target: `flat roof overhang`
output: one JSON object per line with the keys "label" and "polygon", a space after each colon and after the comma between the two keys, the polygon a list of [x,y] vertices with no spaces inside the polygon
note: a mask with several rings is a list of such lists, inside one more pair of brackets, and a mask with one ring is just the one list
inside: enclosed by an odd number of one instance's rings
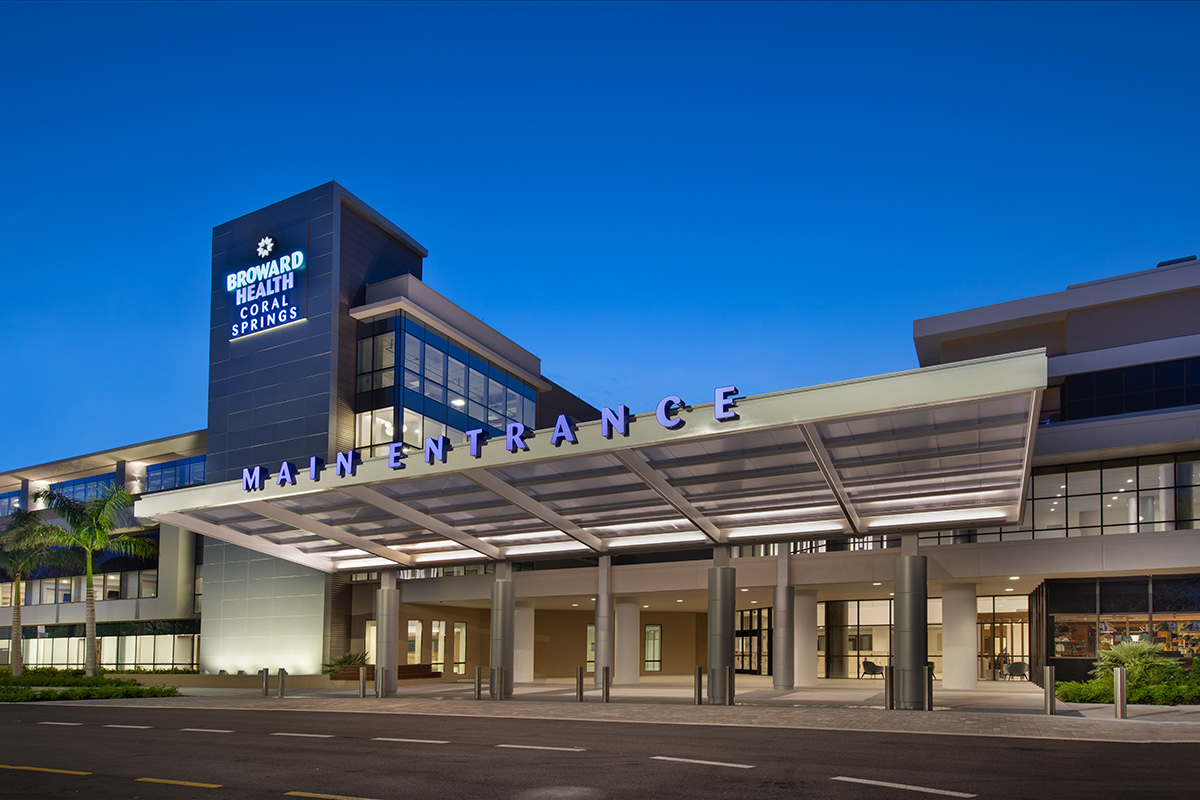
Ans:
{"label": "flat roof overhang", "polygon": [[1041,349],[826,385],[736,398],[733,419],[716,420],[714,402],[684,406],[672,415],[683,423],[668,430],[652,411],[630,415],[625,435],[602,436],[600,421],[575,426],[575,442],[552,442],[551,428],[526,435],[527,449],[508,452],[504,437],[489,439],[474,458],[464,444],[448,450],[444,462],[413,449],[396,470],[383,457],[366,460],[343,476],[330,463],[316,481],[310,480],[307,463],[297,464],[294,484],[278,477],[279,464],[246,465],[270,472],[260,491],[246,491],[241,480],[146,495],[137,501],[134,514],[325,571],[454,565],[489,560],[522,560],[1015,524],[1021,518],[1047,365]]}

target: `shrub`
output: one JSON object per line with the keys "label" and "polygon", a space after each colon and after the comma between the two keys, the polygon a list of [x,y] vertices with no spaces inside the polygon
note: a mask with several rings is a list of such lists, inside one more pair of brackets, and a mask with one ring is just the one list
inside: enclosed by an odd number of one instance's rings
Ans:
{"label": "shrub", "polygon": [[323,665],[322,669],[323,673],[330,673],[337,672],[341,667],[348,666],[366,666],[368,665],[366,652],[361,652],[351,651],[344,654],[333,659],[327,664]]}
{"label": "shrub", "polygon": [[1163,646],[1146,642],[1127,642],[1114,645],[1111,649],[1102,651],[1091,672],[1092,680],[1085,682],[1062,682],[1056,685],[1056,696],[1066,702],[1093,703],[1111,703],[1115,701],[1113,669],[1119,667],[1126,669],[1126,700],[1132,704],[1176,705],[1200,703],[1200,669],[1193,668],[1191,661],[1182,664],[1162,655]]}

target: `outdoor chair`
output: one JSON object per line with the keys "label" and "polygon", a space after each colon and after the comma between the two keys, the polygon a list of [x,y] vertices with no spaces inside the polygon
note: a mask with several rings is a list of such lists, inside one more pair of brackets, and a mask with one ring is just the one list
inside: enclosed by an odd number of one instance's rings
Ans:
{"label": "outdoor chair", "polygon": [[860,678],[864,675],[871,676],[882,676],[885,668],[869,660],[864,660],[862,663],[862,668],[860,674]]}
{"label": "outdoor chair", "polygon": [[1027,680],[1029,679],[1028,672],[1028,664],[1025,662],[1012,662],[1003,666],[1003,673],[1005,677],[1009,679],[1014,678],[1019,678],[1023,677]]}

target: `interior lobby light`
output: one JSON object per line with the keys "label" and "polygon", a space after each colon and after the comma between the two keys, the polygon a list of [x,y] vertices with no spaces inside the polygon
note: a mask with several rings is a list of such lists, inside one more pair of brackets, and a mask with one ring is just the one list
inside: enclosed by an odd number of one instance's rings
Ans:
{"label": "interior lobby light", "polygon": [[973,510],[963,509],[955,510],[936,511],[883,517],[869,521],[868,525],[870,529],[905,526],[913,526],[933,523],[937,524],[1006,518],[1006,513],[998,509],[979,509]]}
{"label": "interior lobby light", "polygon": [[608,545],[612,548],[646,545],[669,544],[703,541],[707,540],[703,534],[699,533],[678,532],[674,533],[657,534],[641,536],[633,536],[609,540]]}
{"label": "interior lobby light", "polygon": [[584,544],[577,541],[551,542],[510,546],[503,550],[505,556],[567,552],[590,549]]}
{"label": "interior lobby light", "polygon": [[831,520],[821,521],[800,522],[792,523],[779,523],[754,527],[743,527],[727,530],[728,538],[733,539],[737,538],[760,537],[795,534],[844,532],[845,528],[843,522]]}

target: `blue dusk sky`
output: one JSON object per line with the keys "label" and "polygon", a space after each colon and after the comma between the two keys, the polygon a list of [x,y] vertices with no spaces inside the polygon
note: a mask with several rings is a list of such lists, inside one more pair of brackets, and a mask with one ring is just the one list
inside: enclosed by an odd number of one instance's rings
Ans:
{"label": "blue dusk sky", "polygon": [[3,270],[0,331],[7,359],[0,397],[0,471],[206,427],[211,229],[226,221],[335,178],[429,249],[423,274],[428,284],[541,357],[545,374],[593,403],[647,411],[665,394],[705,403],[723,383],[754,394],[915,368],[912,319],[1048,292],[1200,252],[1200,72],[1195,61],[1198,4],[875,3],[58,3],[0,3]]}

